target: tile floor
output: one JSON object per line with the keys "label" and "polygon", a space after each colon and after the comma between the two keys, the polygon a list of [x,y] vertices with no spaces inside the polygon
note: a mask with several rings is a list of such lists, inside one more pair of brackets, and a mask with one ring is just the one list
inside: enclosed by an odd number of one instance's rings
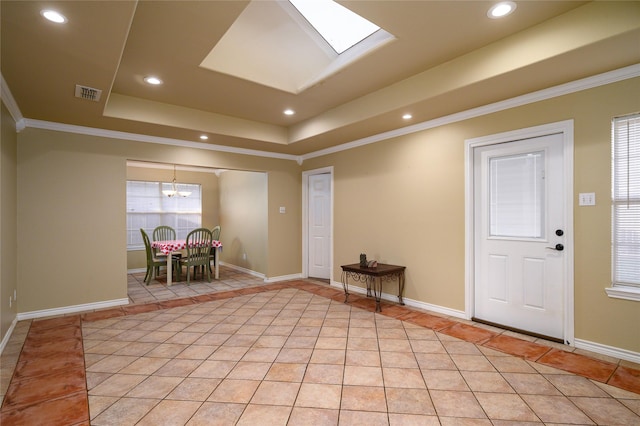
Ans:
{"label": "tile floor", "polygon": [[129,276],[131,306],[19,323],[1,357],[0,380],[3,399],[0,424],[99,425],[360,425],[416,425],[603,424],[640,425],[640,366],[489,327],[386,303],[382,313],[375,313],[372,300],[353,294],[345,305],[342,291],[308,279],[264,285],[263,281],[222,267],[220,281],[167,287],[156,281],[148,287],[141,285],[144,273]]}

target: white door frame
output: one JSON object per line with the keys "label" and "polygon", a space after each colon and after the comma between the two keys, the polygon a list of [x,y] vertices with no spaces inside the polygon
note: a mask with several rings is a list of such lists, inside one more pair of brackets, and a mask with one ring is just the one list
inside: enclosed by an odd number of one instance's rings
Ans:
{"label": "white door frame", "polygon": [[309,268],[308,269],[309,253],[308,247],[309,241],[308,229],[309,217],[309,211],[308,207],[309,199],[308,188],[309,180],[309,176],[330,173],[330,230],[329,261],[330,273],[329,275],[330,283],[333,283],[333,250],[334,212],[334,185],[333,166],[321,168],[302,172],[302,278],[308,278]]}
{"label": "white door frame", "polygon": [[470,320],[474,315],[475,284],[474,255],[474,239],[475,235],[474,220],[474,164],[473,157],[474,149],[478,147],[560,133],[563,135],[564,153],[564,169],[563,184],[565,188],[564,211],[565,234],[567,249],[564,253],[564,319],[564,342],[574,347],[574,266],[573,209],[573,119],[559,122],[465,140],[465,317]]}

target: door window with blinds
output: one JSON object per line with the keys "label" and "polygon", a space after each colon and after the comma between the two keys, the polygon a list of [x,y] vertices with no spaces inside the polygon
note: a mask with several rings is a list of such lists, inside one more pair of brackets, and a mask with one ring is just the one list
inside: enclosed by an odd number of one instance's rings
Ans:
{"label": "door window with blinds", "polygon": [[629,287],[640,290],[640,114],[614,118],[612,128],[612,257],[613,287]]}
{"label": "door window with blinds", "polygon": [[544,230],[544,203],[545,199],[544,186],[544,151],[489,158],[489,209],[490,237],[525,238],[542,238]]}
{"label": "door window with blinds", "polygon": [[177,196],[169,197],[162,193],[162,189],[170,189],[171,184],[161,182],[139,181],[127,181],[127,250],[137,250],[144,249],[144,245],[140,231],[141,228],[145,230],[151,238],[153,230],[159,225],[168,225],[175,229],[177,239],[184,239],[191,230],[201,227],[202,219],[202,208],[201,185],[180,183],[180,191],[192,192],[188,197]]}

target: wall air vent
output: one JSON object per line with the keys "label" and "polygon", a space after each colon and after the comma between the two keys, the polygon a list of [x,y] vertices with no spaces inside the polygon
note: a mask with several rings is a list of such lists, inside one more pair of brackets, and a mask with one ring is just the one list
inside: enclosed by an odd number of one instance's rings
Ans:
{"label": "wall air vent", "polygon": [[80,85],[75,85],[75,97],[76,97],[97,102],[99,101],[101,96],[102,90]]}

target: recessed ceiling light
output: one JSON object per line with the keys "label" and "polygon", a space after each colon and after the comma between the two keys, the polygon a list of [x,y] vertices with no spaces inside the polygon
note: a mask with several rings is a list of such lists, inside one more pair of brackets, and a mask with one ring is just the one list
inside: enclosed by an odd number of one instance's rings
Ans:
{"label": "recessed ceiling light", "polygon": [[501,2],[496,4],[491,7],[487,13],[487,16],[492,19],[502,18],[512,13],[516,8],[516,3],[510,1]]}
{"label": "recessed ceiling light", "polygon": [[282,112],[286,115],[289,115],[290,116],[295,114],[295,111],[291,109],[287,109]]}
{"label": "recessed ceiling light", "polygon": [[144,78],[144,80],[145,82],[152,85],[158,85],[162,84],[162,79],[161,81],[158,77],[152,76],[148,76]]}
{"label": "recessed ceiling light", "polygon": [[200,135],[200,139],[203,140],[208,140],[208,136],[206,135]]}
{"label": "recessed ceiling light", "polygon": [[408,120],[412,118],[412,115],[408,113],[406,114],[405,114],[401,117],[405,120]]}
{"label": "recessed ceiling light", "polygon": [[48,20],[55,23],[65,23],[67,22],[67,18],[63,15],[56,11],[55,10],[45,9],[40,12],[43,17]]}

